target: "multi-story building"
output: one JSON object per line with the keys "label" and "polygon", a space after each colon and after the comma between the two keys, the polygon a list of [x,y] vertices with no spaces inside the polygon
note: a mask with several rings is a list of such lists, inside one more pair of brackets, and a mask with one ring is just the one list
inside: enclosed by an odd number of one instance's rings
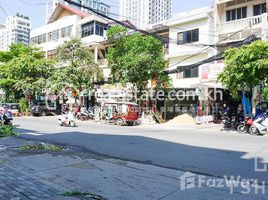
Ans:
{"label": "multi-story building", "polygon": [[214,5],[215,28],[218,38],[218,43],[231,43],[243,40],[250,35],[254,34],[261,39],[267,40],[267,30],[268,26],[267,21],[267,0],[215,0]]}
{"label": "multi-story building", "polygon": [[152,24],[166,20],[170,18],[171,16],[171,0],[142,0],[144,1],[136,0],[120,0],[120,19],[123,20],[128,20],[135,25],[140,28],[145,28],[148,24]]}
{"label": "multi-story building", "polygon": [[67,5],[59,3],[52,14],[46,25],[42,26],[31,31],[31,44],[39,47],[45,52],[48,59],[54,59],[56,56],[56,49],[62,44],[66,41],[75,38],[80,38],[83,45],[91,49],[94,55],[95,63],[98,63],[103,70],[105,79],[108,79],[110,72],[104,59],[106,51],[106,47],[103,43],[106,39],[106,32],[108,25],[108,21],[95,15],[84,12],[76,9]]}
{"label": "multi-story building", "polygon": [[4,46],[5,34],[5,26],[6,25],[0,24],[0,50],[4,50]]}
{"label": "multi-story building", "polygon": [[0,37],[0,48],[3,50],[8,50],[10,45],[13,43],[21,43],[27,45],[29,44],[30,40],[30,36],[31,22],[28,17],[18,14],[15,16],[8,16],[6,19],[5,25],[0,26],[0,32],[2,33]]}
{"label": "multi-story building", "polygon": [[[102,14],[108,15],[109,13],[110,6],[102,2],[100,1],[102,0],[74,0],[72,1],[80,4],[84,6],[87,6],[94,9],[99,12],[104,13]],[[48,0],[48,2],[46,8],[46,22],[48,21],[54,10],[57,6],[58,3],[64,4],[72,7],[78,10],[84,11],[85,12],[89,12],[88,10],[82,7],[77,6],[69,3],[63,0]]]}

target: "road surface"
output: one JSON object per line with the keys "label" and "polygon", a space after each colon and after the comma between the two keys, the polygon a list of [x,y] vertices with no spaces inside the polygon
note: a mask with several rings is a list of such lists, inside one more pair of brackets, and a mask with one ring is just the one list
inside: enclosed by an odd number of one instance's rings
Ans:
{"label": "road surface", "polygon": [[[208,175],[216,177],[233,176],[240,176],[244,178],[257,179],[260,181],[264,181],[268,184],[268,167],[268,136],[261,137],[241,134],[231,131],[222,131],[220,127],[216,126],[178,127],[167,127],[167,125],[140,126],[128,127],[120,127],[112,125],[104,125],[92,122],[78,122],[78,126],[73,128],[69,127],[60,127],[57,123],[57,118],[53,117],[34,118],[32,117],[24,117],[14,119],[14,124],[21,137],[31,139],[42,140],[57,143],[82,147],[89,151],[107,155],[107,156],[132,161],[192,172],[199,174]],[[256,172],[255,167],[262,170]]]}

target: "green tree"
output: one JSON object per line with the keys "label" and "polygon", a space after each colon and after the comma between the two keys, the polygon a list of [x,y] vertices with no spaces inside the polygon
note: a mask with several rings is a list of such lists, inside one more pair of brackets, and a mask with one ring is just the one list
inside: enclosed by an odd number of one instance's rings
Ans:
{"label": "green tree", "polygon": [[9,97],[12,92],[16,99],[18,99],[21,94],[28,92],[35,94],[41,94],[46,84],[47,79],[51,76],[54,69],[53,62],[46,59],[43,52],[38,48],[27,46],[20,44],[12,44],[9,52],[0,52],[0,57],[1,67],[0,74],[1,78],[0,83],[0,87],[5,91],[6,95],[6,101],[10,101]]}
{"label": "green tree", "polygon": [[238,93],[242,87],[242,83],[244,83],[246,87],[251,88],[260,84],[267,84],[268,76],[268,43],[264,41],[257,41],[247,45],[245,45],[239,48],[234,48],[228,49],[225,53],[225,68],[223,72],[219,75],[218,80],[225,86],[229,89],[231,93],[234,97],[238,97]]}
{"label": "green tree", "polygon": [[76,39],[71,40],[66,42],[62,45],[58,47],[57,52],[57,68],[54,72],[53,76],[49,80],[49,84],[48,86],[57,92],[65,90],[67,87],[71,87],[77,90],[78,93],[84,90],[89,89],[93,86],[94,82],[102,79],[102,71],[99,67],[94,61],[92,52],[89,48],[83,47],[80,40]]}
{"label": "green tree", "polygon": [[166,62],[164,58],[163,47],[162,42],[151,36],[147,36],[137,33],[129,34],[127,29],[120,26],[114,26],[109,29],[107,34],[109,42],[113,43],[113,46],[109,48],[107,56],[108,60],[109,67],[111,68],[111,72],[112,78],[114,82],[120,82],[123,86],[127,83],[131,83],[135,85],[140,89],[144,89],[146,85],[148,80],[156,80],[158,85],[160,85],[164,82],[169,81],[168,75],[162,74],[166,66]]}

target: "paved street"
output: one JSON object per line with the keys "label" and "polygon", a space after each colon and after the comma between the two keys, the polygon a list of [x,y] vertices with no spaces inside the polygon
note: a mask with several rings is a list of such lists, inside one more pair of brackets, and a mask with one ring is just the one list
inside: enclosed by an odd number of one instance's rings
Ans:
{"label": "paved street", "polygon": [[41,140],[83,147],[86,151],[107,155],[112,158],[118,158],[129,161],[132,161],[186,171],[190,171],[194,173],[208,175],[215,177],[234,176],[240,176],[244,178],[257,179],[260,181],[265,180],[267,185],[268,179],[268,172],[254,172],[254,165],[255,157],[258,168],[264,168],[264,163],[268,163],[268,136],[260,137],[248,135],[242,135],[235,132],[222,131],[220,127],[216,126],[176,127],[168,127],[161,125],[134,127],[119,127],[111,125],[103,125],[91,122],[78,122],[78,127],[72,128],[59,126],[55,117],[37,118],[19,118],[15,119],[16,130],[21,133],[21,137],[26,138]]}
{"label": "paved street", "polygon": [[[25,117],[16,118],[14,124],[21,136],[0,139],[0,200],[8,199],[12,200],[35,199],[66,200],[79,198],[63,197],[64,192],[80,191],[93,194],[108,200],[135,200],[139,199],[146,200],[201,200],[223,200],[227,199],[244,200],[268,200],[267,172],[254,172],[254,157],[258,158],[257,167],[264,169],[267,158],[267,143],[268,137],[257,137],[249,135],[241,135],[233,131],[227,131],[221,130],[221,126],[215,125],[189,126],[170,126],[162,125],[127,127],[119,127],[111,125],[103,125],[92,122],[78,122],[78,126],[73,128],[58,126],[56,117],[46,117],[40,118]],[[43,143],[61,145],[65,149],[58,151],[44,151],[34,150],[26,151],[18,148],[22,146],[42,144]],[[82,199],[96,199],[92,197],[78,197]],[[244,181],[248,181],[249,186],[245,188]],[[253,183],[258,179],[258,185]],[[266,185],[263,184],[262,180],[266,181]]]}

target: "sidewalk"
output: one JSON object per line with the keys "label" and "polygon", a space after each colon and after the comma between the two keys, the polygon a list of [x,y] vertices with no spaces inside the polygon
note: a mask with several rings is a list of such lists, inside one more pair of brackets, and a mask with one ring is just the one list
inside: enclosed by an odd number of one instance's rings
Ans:
{"label": "sidewalk", "polygon": [[[184,200],[188,199],[195,200],[203,199],[210,200],[224,200],[228,199],[243,200],[256,200],[267,199],[266,196],[250,194],[248,195],[242,195],[239,189],[233,194],[230,193],[229,188],[217,188],[203,187],[192,189],[182,190],[181,186],[187,186],[188,183],[184,183],[179,179],[188,172],[163,168],[158,166],[150,165],[150,161],[144,161],[144,163],[137,163],[110,158],[94,154],[78,147],[67,146],[63,151],[56,152],[35,150],[27,151],[19,150],[18,147],[31,144],[38,144],[38,141],[29,141],[16,138],[0,139],[0,200],[11,199],[17,200],[32,199],[40,199],[59,200],[76,199],[61,196],[65,192],[69,192],[78,191],[95,194],[109,200]],[[99,200],[96,198],[87,198],[83,197],[82,199]],[[206,176],[207,179],[217,179],[214,177]]]}

